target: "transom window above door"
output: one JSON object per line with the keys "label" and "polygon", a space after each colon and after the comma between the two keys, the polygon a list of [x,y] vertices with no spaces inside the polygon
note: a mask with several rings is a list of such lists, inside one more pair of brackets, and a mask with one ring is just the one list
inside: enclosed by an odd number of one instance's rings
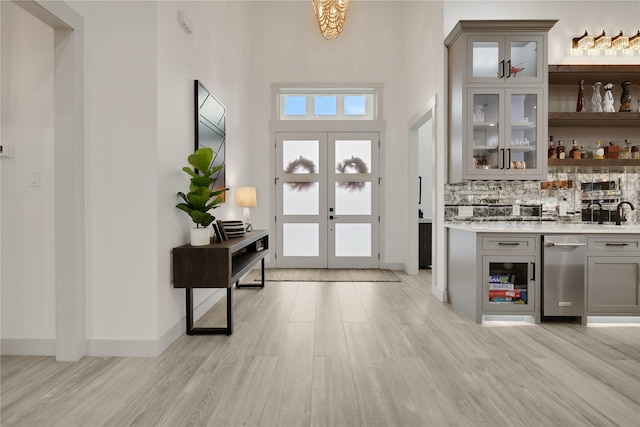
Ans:
{"label": "transom window above door", "polygon": [[322,89],[296,89],[279,88],[278,104],[279,120],[377,120],[377,92],[374,88]]}

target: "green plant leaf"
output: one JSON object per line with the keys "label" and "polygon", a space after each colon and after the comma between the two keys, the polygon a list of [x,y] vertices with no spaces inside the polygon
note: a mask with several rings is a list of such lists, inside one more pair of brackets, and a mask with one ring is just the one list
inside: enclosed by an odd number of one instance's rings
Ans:
{"label": "green plant leaf", "polygon": [[209,167],[212,161],[213,157],[213,150],[209,147],[202,147],[204,148],[199,148],[196,152],[188,157],[188,162],[197,169],[201,171],[209,171]]}

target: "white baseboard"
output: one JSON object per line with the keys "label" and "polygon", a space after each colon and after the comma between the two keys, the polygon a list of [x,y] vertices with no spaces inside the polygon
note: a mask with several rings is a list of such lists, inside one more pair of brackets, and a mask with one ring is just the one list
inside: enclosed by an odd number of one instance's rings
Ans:
{"label": "white baseboard", "polygon": [[7,356],[55,356],[56,350],[56,340],[53,338],[2,338],[0,341],[0,355]]}
{"label": "white baseboard", "polygon": [[[86,356],[95,357],[157,357],[165,350],[179,337],[185,333],[186,327],[185,317],[183,317],[156,339],[86,339]],[[0,355],[40,356],[55,356],[56,350],[56,338],[44,339],[2,338],[0,342]],[[204,301],[194,308],[194,321],[199,319],[219,301],[226,296],[226,289],[216,289]]]}
{"label": "white baseboard", "polygon": [[401,271],[405,271],[405,264],[403,263],[385,263],[381,262],[380,265],[380,269],[385,269]]}

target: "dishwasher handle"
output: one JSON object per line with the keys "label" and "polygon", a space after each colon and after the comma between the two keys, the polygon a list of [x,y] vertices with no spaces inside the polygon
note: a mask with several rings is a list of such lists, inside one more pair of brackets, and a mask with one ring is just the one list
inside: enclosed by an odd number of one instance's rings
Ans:
{"label": "dishwasher handle", "polygon": [[586,246],[586,243],[559,243],[549,242],[545,244],[545,247],[579,247]]}

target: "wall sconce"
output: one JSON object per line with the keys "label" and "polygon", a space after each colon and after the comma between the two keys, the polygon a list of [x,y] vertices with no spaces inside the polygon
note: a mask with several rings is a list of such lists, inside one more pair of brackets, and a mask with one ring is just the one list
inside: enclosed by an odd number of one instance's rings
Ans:
{"label": "wall sconce", "polygon": [[611,48],[611,37],[606,35],[604,30],[600,36],[594,38],[594,47],[598,49],[606,49]]}
{"label": "wall sconce", "polygon": [[246,231],[251,231],[252,227],[249,208],[257,206],[256,190],[255,187],[239,187],[236,191],[236,205],[243,208],[243,220],[245,227]]}
{"label": "wall sconce", "polygon": [[638,31],[638,33],[636,35],[629,38],[629,49],[640,50],[640,31]]}
{"label": "wall sconce", "polygon": [[613,37],[606,35],[605,30],[600,35],[595,37],[590,35],[586,30],[582,36],[572,38],[572,49],[577,50],[585,50],[595,52],[604,50],[609,54],[613,53],[616,51],[621,51],[624,53],[632,53],[631,50],[640,50],[640,31],[633,37],[624,36],[622,31],[617,35]]}
{"label": "wall sconce", "polygon": [[594,47],[594,37],[588,35],[587,31],[585,31],[583,35],[580,37],[573,38],[572,44],[572,48],[575,49],[589,49]]}

